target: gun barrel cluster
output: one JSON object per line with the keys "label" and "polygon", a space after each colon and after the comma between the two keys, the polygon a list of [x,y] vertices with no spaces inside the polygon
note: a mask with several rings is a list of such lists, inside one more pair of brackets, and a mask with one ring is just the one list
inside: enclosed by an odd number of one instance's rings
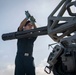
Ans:
{"label": "gun barrel cluster", "polygon": [[46,35],[47,33],[47,26],[43,27],[42,27],[29,30],[17,32],[6,33],[2,35],[2,38],[4,41],[7,40],[17,39],[21,38],[34,37],[42,35]]}

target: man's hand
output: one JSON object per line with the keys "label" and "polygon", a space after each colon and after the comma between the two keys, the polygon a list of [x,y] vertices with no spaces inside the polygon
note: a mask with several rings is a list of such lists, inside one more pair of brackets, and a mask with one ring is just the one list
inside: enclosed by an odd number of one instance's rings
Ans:
{"label": "man's hand", "polygon": [[31,23],[34,24],[35,24],[36,21],[34,17],[32,15],[30,18]]}
{"label": "man's hand", "polygon": [[30,17],[31,16],[28,11],[25,11],[26,19],[28,20]]}

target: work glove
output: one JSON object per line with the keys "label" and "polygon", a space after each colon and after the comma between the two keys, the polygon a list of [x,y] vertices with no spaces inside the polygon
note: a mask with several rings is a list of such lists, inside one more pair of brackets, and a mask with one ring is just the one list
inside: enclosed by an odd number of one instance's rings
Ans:
{"label": "work glove", "polygon": [[34,17],[32,15],[30,18],[31,23],[34,24],[35,24],[36,21]]}
{"label": "work glove", "polygon": [[28,11],[25,11],[26,19],[28,20],[30,17],[31,16]]}

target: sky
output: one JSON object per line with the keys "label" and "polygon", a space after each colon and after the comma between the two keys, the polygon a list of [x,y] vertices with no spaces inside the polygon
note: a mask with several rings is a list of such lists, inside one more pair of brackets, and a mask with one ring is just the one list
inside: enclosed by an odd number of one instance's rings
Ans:
{"label": "sky", "polygon": [[[48,17],[51,13],[53,10],[61,0],[0,0],[0,29],[1,27],[0,32],[0,36],[2,36],[2,34],[7,33],[13,32],[17,31],[17,29],[21,22],[26,16],[25,15],[25,11],[29,10],[27,11],[31,12],[29,13],[34,16],[36,20],[36,24],[38,28],[39,27],[47,26]],[[14,63],[17,50],[17,44],[16,46],[17,40],[17,39],[7,41],[3,41],[1,37],[0,38],[0,75],[13,75],[14,73]],[[47,64],[47,59],[49,55],[49,54],[52,50],[52,48],[48,49],[48,45],[54,43],[54,41],[47,35],[43,36],[41,36],[37,37],[36,41],[34,43],[34,51],[33,55],[35,59],[35,61],[36,71],[37,75],[44,75],[42,74],[48,75],[44,72],[44,68]],[[53,75],[52,72],[51,75]]]}

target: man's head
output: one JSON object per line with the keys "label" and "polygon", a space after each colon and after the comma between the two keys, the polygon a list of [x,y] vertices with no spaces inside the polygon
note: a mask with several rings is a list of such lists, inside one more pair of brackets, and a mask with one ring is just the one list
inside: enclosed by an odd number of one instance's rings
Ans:
{"label": "man's head", "polygon": [[34,28],[34,25],[29,21],[28,20],[24,26],[23,25],[23,30],[29,30]]}

